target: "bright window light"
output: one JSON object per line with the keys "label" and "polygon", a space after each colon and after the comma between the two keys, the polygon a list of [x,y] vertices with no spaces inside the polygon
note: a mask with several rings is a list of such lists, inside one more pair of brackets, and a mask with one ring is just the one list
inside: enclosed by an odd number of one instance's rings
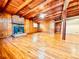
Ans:
{"label": "bright window light", "polygon": [[33,23],[33,27],[38,27],[37,23]]}

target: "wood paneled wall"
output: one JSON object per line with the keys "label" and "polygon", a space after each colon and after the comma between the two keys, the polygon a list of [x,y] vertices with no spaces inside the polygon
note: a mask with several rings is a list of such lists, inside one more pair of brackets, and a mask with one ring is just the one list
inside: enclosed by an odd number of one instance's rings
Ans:
{"label": "wood paneled wall", "polygon": [[49,29],[50,21],[42,21],[40,24],[40,29],[44,32],[49,32]]}
{"label": "wood paneled wall", "polygon": [[33,27],[33,21],[31,20],[25,19],[24,24],[24,29],[26,33],[33,33],[37,32],[37,28]]}
{"label": "wood paneled wall", "polygon": [[3,12],[5,13],[0,13],[0,38],[2,38],[10,36],[12,33],[12,28],[11,19],[11,15],[7,13]]}

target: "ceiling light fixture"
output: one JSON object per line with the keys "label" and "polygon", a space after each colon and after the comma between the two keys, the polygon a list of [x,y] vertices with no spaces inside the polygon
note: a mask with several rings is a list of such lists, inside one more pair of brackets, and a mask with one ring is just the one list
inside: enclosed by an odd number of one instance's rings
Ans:
{"label": "ceiling light fixture", "polygon": [[44,19],[46,16],[46,14],[42,13],[40,15],[39,13],[39,18],[42,19]]}

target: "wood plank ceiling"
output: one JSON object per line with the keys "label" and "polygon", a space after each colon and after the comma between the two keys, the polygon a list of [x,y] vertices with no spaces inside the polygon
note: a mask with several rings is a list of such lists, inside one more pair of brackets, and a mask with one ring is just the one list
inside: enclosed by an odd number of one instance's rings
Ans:
{"label": "wood plank ceiling", "polygon": [[[34,19],[32,18],[37,19],[38,19],[38,17],[40,13],[44,13],[47,14],[45,19],[50,19],[61,18],[62,10],[63,10],[64,0],[0,0],[0,10],[6,11],[7,12],[11,14],[16,14],[22,16],[26,18],[29,18]],[[74,16],[79,15],[79,0],[70,0],[69,7],[68,5],[67,12],[67,17],[71,17]]]}

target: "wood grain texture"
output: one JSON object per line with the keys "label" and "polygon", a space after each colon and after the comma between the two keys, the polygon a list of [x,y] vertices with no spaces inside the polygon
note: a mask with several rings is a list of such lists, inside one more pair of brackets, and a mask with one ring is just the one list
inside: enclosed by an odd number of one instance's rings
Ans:
{"label": "wood grain texture", "polygon": [[61,40],[61,38],[59,34],[57,34],[53,36],[52,34],[46,33],[35,33],[37,34],[30,35],[30,34],[26,36],[23,36],[18,38],[14,38],[10,37],[5,39],[0,40],[0,50],[1,48],[0,53],[1,51],[0,55],[0,59],[79,59],[79,41],[78,39],[79,37],[74,35],[70,35],[70,36],[68,35],[66,40],[64,41],[65,40]]}

